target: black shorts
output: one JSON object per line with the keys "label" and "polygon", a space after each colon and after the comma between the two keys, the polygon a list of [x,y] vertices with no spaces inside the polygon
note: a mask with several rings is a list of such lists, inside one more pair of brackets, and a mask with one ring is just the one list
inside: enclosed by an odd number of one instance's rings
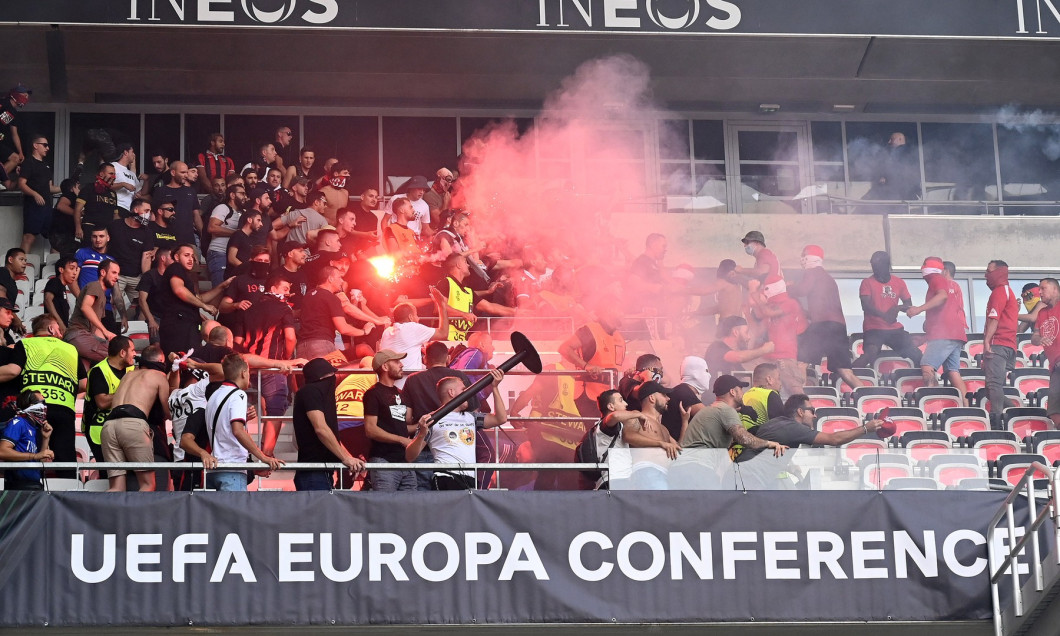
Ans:
{"label": "black shorts", "polygon": [[845,326],[840,323],[832,322],[817,322],[809,325],[805,332],[798,337],[798,361],[808,364],[819,365],[823,358],[827,358],[830,370],[853,368],[849,341]]}
{"label": "black shorts", "polygon": [[27,199],[23,204],[23,234],[40,235],[47,236],[52,222],[53,208],[49,205],[39,205],[35,202]]}

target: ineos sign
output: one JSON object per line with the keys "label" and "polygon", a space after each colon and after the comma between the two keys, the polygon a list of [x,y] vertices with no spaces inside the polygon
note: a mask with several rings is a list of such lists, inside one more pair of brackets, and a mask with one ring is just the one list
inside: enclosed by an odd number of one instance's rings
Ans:
{"label": "ineos sign", "polygon": [[[241,13],[254,22],[265,24],[278,24],[288,21],[301,7],[306,8],[296,16],[307,24],[320,25],[331,23],[338,15],[338,0],[129,0],[130,6],[128,21],[142,21],[140,9],[149,3],[150,13],[146,21],[161,21],[157,11],[159,4],[164,11],[167,4],[175,17],[182,22],[207,23],[229,23],[244,22],[242,16],[237,17],[237,9],[241,9]],[[188,10],[189,5],[193,12],[190,16]]]}
{"label": "ineos sign", "polygon": [[[703,24],[710,29],[722,31],[734,29],[740,24],[742,17],[741,9],[734,3],[728,0],[539,0],[539,27],[603,27],[609,29],[640,29],[645,18],[659,28],[672,31],[684,30]],[[575,25],[568,23],[567,18],[574,18]],[[709,15],[705,21],[701,21],[702,14]]]}

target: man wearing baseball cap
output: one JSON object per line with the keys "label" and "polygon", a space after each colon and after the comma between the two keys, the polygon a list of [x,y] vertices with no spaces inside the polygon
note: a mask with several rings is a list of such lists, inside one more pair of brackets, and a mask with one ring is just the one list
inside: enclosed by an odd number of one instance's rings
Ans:
{"label": "man wearing baseball cap", "polygon": [[[403,399],[397,383],[403,376],[403,360],[407,354],[384,349],[375,354],[372,360],[372,367],[379,381],[364,393],[363,398],[365,433],[371,442],[370,463],[405,463],[405,450],[412,442],[412,434],[416,429],[411,408]],[[372,470],[370,474],[373,491],[417,491],[417,482],[415,471]]]}
{"label": "man wearing baseball cap", "polygon": [[389,214],[385,223],[389,224],[398,222],[394,207],[395,202],[405,198],[412,204],[414,212],[413,217],[408,223],[408,228],[414,232],[417,238],[426,238],[432,236],[434,232],[430,226],[431,214],[429,205],[424,199],[424,195],[430,186],[424,176],[414,176],[404,184],[405,194],[397,194],[390,200],[387,210]]}
{"label": "man wearing baseball cap", "polygon": [[11,186],[5,184],[14,174],[15,168],[25,160],[25,154],[19,134],[18,121],[18,113],[29,101],[29,97],[33,92],[20,83],[10,89],[6,98],[0,104],[0,163],[2,167],[0,178],[0,185]]}
{"label": "man wearing baseball cap", "polygon": [[744,245],[744,250],[747,254],[755,257],[755,263],[753,267],[736,267],[734,272],[749,279],[762,281],[784,276],[778,259],[773,251],[767,248],[764,236],[762,232],[755,230],[747,233],[741,241]]}
{"label": "man wearing baseball cap", "polygon": [[[338,440],[337,406],[336,401],[336,369],[325,358],[317,358],[308,362],[302,370],[306,383],[295,395],[293,410],[293,426],[298,448],[298,463],[323,463],[340,462],[355,474],[362,472],[364,468],[364,461],[350,454]],[[296,490],[330,490],[335,486],[334,471],[297,471],[294,480]]]}
{"label": "man wearing baseball cap", "polygon": [[924,330],[927,336],[928,344],[921,361],[921,370],[926,387],[939,386],[936,370],[940,368],[958,390],[963,403],[966,390],[966,386],[960,374],[960,354],[967,340],[966,329],[967,322],[964,306],[963,294],[958,284],[952,280],[953,273],[940,258],[932,256],[925,259],[921,271],[928,284],[925,303],[908,309],[906,313],[911,318],[925,312]]}
{"label": "man wearing baseball cap", "polygon": [[[635,398],[639,400],[641,417],[627,422],[623,429],[623,438],[632,450],[632,488],[638,490],[668,490],[667,474],[671,461],[677,458],[680,453],[680,446],[672,437],[662,422],[662,415],[666,412],[670,399],[671,390],[663,386],[658,381],[650,380],[641,384],[635,391]],[[687,421],[688,411],[682,409],[682,420]]]}

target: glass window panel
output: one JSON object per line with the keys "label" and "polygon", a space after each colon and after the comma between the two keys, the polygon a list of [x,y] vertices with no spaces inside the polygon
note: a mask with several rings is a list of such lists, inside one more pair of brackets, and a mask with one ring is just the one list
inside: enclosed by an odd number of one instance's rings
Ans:
{"label": "glass window panel", "polygon": [[658,135],[659,156],[663,159],[688,160],[690,153],[689,125],[687,120],[663,120],[659,122]]}
{"label": "glass window panel", "polygon": [[[999,125],[997,129],[1003,196],[1004,201],[1023,202],[1060,199],[1060,125],[1026,126],[1015,126],[1007,127]],[[1033,208],[1035,212],[1043,214],[1056,214],[1056,208]],[[1019,211],[1019,208],[1006,209],[1006,214]]]}
{"label": "glass window panel", "polygon": [[825,213],[845,211],[834,209],[828,197],[846,197],[846,188],[844,170],[841,165],[817,164],[814,167],[815,184],[822,195],[816,198],[816,205],[818,213]]}
{"label": "glass window panel", "polygon": [[645,161],[645,131],[634,129],[601,128],[589,131],[584,148],[584,159],[589,162],[616,160],[625,161]]}
{"label": "glass window panel", "polygon": [[695,190],[693,202],[693,210],[697,212],[718,213],[727,213],[727,193],[725,176],[721,166],[696,163],[695,168]]}
{"label": "glass window panel", "polygon": [[[185,119],[185,144],[183,157],[196,159],[198,154],[203,152],[209,147],[209,135],[221,132],[221,121],[219,115],[207,114],[186,114]],[[149,145],[146,152],[151,153],[160,149]],[[226,154],[231,154],[231,148],[227,146],[229,140],[226,136]],[[173,153],[173,148],[161,147],[164,152]],[[237,171],[243,164],[236,164]],[[151,160],[148,156],[145,160]]]}
{"label": "glass window panel", "polygon": [[740,161],[798,161],[798,156],[797,146],[798,134],[794,132],[776,131],[758,131],[742,130],[738,132],[739,155]]}
{"label": "glass window panel", "polygon": [[693,134],[694,158],[699,160],[725,161],[724,130],[723,122],[719,120],[694,120],[692,124]]}
{"label": "glass window panel", "polygon": [[992,126],[985,124],[963,124],[923,123],[922,127],[926,199],[931,200],[966,200],[979,201],[997,198],[996,177]]}
{"label": "glass window panel", "polygon": [[[919,195],[920,189],[918,140],[915,123],[895,122],[847,122],[846,127],[850,182],[849,198],[858,199],[883,200],[902,200],[913,194]],[[904,150],[894,151],[889,150],[888,141],[894,133],[903,133],[906,141]]]}
{"label": "glass window panel", "polygon": [[[130,143],[137,149],[140,145],[140,114],[72,113],[70,117],[70,156],[73,163],[77,163],[79,157],[84,155],[85,167],[81,180],[82,184],[91,183],[95,176],[99,161],[112,161],[116,159],[113,146],[122,143]],[[104,145],[91,141],[101,139],[94,134],[88,135],[89,131],[101,131],[105,131],[106,137],[113,143]]]}
{"label": "glass window panel", "polygon": [[423,175],[431,182],[437,170],[442,167],[456,168],[457,164],[456,118],[430,117],[383,117],[383,162],[385,183],[401,181],[416,175]]}
{"label": "glass window panel", "polygon": [[693,184],[691,166],[688,162],[679,163],[669,162],[665,162],[660,165],[660,186],[664,194],[668,195],[683,196],[687,197],[693,195]]}
{"label": "glass window panel", "polygon": [[[180,148],[180,114],[145,114],[143,153],[148,156],[139,156],[140,147],[135,147],[138,154],[136,170],[140,172],[148,172],[152,167],[150,154],[160,147],[167,153],[173,153]],[[192,166],[196,165],[197,152],[190,154],[186,154],[181,158]]]}
{"label": "glass window panel", "polygon": [[321,169],[326,161],[332,157],[338,158],[349,167],[351,176],[347,183],[351,193],[357,196],[369,186],[379,188],[379,138],[377,117],[311,116],[306,116],[304,120],[305,132],[305,145],[313,149],[316,157],[315,169]]}
{"label": "glass window panel", "polygon": [[532,127],[534,122],[533,118],[496,118],[474,117],[460,117],[461,145],[469,139],[477,132],[484,131],[489,127],[511,122],[515,123],[515,128],[516,134],[520,137],[528,132]]}
{"label": "glass window panel", "polygon": [[842,126],[840,122],[811,122],[811,131],[813,154],[813,162],[843,162],[842,138]]}
{"label": "glass window panel", "polygon": [[[225,129],[226,154],[234,160],[237,170],[241,170],[244,165],[256,159],[260,154],[260,147],[267,143],[274,143],[276,129],[282,126],[290,127],[293,134],[293,144],[297,145],[300,134],[298,126],[299,119],[297,115],[225,115],[224,125]],[[208,140],[204,138],[200,143],[204,149]]]}

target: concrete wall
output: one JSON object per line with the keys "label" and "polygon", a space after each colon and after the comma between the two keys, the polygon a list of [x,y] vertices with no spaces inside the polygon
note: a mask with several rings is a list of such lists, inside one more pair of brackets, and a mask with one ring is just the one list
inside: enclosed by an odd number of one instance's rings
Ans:
{"label": "concrete wall", "polygon": [[824,247],[827,268],[831,271],[867,271],[869,255],[878,250],[890,250],[895,267],[918,267],[926,256],[933,255],[955,262],[960,269],[982,270],[990,259],[1004,259],[1012,267],[1047,271],[1060,268],[1060,256],[1051,251],[1052,241],[1060,237],[1060,217],[940,216],[875,216],[768,214],[751,215],[622,213],[613,215],[612,232],[628,242],[631,253],[638,254],[643,250],[644,239],[651,231],[667,235],[669,248],[665,263],[670,266],[687,263],[696,267],[714,268],[723,258],[732,258],[742,265],[750,265],[754,260],[743,252],[740,240],[750,229],[763,232],[768,246],[776,253],[785,268],[798,268],[802,248],[809,243]]}

